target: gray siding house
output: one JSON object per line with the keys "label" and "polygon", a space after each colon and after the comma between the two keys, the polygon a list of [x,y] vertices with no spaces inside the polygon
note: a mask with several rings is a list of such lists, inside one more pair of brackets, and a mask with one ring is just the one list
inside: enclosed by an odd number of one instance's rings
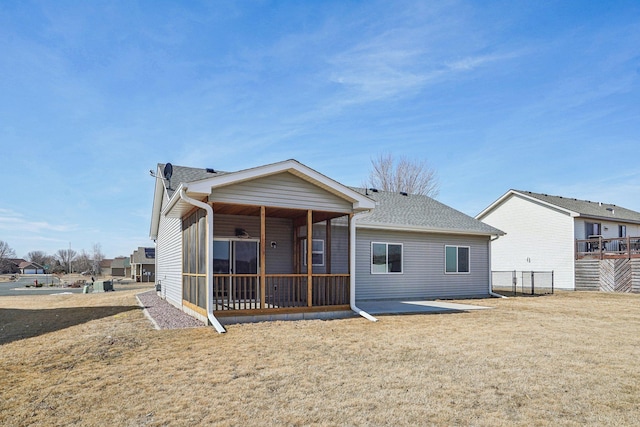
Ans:
{"label": "gray siding house", "polygon": [[503,232],[427,197],[347,187],[294,160],[286,161],[231,173],[213,170],[158,164],[150,236],[156,243],[156,281],[161,297],[182,310],[224,331],[218,318],[226,320],[249,316],[255,319],[305,318],[312,316],[332,316],[352,310],[368,318],[373,319],[357,307],[357,300],[486,297],[490,292],[490,240]]}

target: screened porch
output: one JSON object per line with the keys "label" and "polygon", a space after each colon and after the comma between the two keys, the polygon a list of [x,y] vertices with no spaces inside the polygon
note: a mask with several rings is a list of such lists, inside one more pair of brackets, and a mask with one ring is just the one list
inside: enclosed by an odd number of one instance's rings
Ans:
{"label": "screened porch", "polygon": [[349,253],[351,213],[218,203],[213,203],[213,255],[211,261],[207,257],[206,212],[202,209],[193,210],[183,220],[183,304],[200,313],[205,314],[207,294],[206,269],[209,261],[213,276],[211,306],[216,316],[230,316],[318,311],[349,310],[350,288]]}

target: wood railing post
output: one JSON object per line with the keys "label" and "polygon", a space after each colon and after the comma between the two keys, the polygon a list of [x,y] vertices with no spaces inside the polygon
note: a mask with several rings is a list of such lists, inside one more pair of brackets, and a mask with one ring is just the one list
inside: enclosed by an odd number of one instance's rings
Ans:
{"label": "wood railing post", "polygon": [[259,280],[260,296],[260,309],[265,309],[266,285],[266,210],[265,206],[261,206],[260,211],[260,223],[261,227],[260,236],[260,276]]}
{"label": "wood railing post", "polygon": [[631,259],[631,243],[630,236],[627,236],[626,239],[626,243],[627,253],[628,259]]}
{"label": "wood railing post", "polygon": [[312,255],[313,231],[313,219],[312,210],[308,210],[307,213],[307,291],[308,307],[312,307],[312,289],[313,291],[312,284],[313,275],[312,260],[313,260]]}
{"label": "wood railing post", "polygon": [[600,254],[600,260],[602,260],[604,259],[603,246],[603,242],[601,234],[598,238]]}

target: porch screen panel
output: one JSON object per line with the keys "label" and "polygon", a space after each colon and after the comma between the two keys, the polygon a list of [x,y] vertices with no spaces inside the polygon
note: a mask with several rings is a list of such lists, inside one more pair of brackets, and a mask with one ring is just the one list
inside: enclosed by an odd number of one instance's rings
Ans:
{"label": "porch screen panel", "polygon": [[206,277],[203,277],[199,276],[198,278],[197,276],[197,305],[202,308],[206,308]]}
{"label": "porch screen panel", "polygon": [[188,257],[189,259],[187,272],[194,274],[198,271],[196,270],[197,250],[197,222],[195,221],[195,217],[193,217],[190,225],[189,234],[189,240],[190,238],[189,247],[189,253]]}
{"label": "porch screen panel", "polygon": [[183,300],[202,308],[206,308],[206,217],[206,213],[203,209],[198,209],[182,220],[183,238],[183,262],[182,266],[183,278]]}
{"label": "porch screen panel", "polygon": [[192,276],[189,277],[190,285],[190,297],[188,301],[195,304],[197,303],[197,284],[196,277]]}
{"label": "porch screen panel", "polygon": [[189,277],[183,275],[182,285],[182,296],[183,300],[189,300],[190,288],[190,286]]}
{"label": "porch screen panel", "polygon": [[198,263],[197,274],[206,274],[206,260],[207,262],[206,253],[207,242],[206,231],[206,213],[203,211],[199,211],[198,226]]}

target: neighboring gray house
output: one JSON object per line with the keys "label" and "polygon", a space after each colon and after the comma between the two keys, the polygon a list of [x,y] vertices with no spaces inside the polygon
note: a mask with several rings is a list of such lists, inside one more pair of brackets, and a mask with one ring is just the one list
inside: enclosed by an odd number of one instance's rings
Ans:
{"label": "neighboring gray house", "polygon": [[388,299],[486,297],[490,292],[490,239],[504,233],[425,196],[395,194],[347,187],[294,160],[289,160],[233,173],[158,164],[150,236],[156,243],[156,280],[162,297],[175,306],[204,321],[208,320],[222,332],[217,317],[258,316],[263,319],[292,318],[352,310],[370,318],[357,307],[357,300]]}
{"label": "neighboring gray house", "polygon": [[[510,190],[475,217],[479,220],[505,231],[506,235],[492,243],[492,266],[494,270],[543,271],[554,271],[555,288],[572,289],[590,287],[582,284],[575,269],[587,266],[598,276],[599,261],[620,259],[629,261],[640,257],[640,213],[611,204],[516,190]],[[637,269],[640,276],[640,262]]]}
{"label": "neighboring gray house", "polygon": [[18,266],[21,274],[44,274],[45,270],[43,266],[35,262],[23,261]]}
{"label": "neighboring gray house", "polygon": [[138,247],[130,256],[130,277],[137,282],[155,282],[155,248],[151,247]]}
{"label": "neighboring gray house", "polygon": [[112,260],[111,265],[111,276],[116,277],[127,277],[131,275],[130,266],[130,261],[128,257],[117,257]]}

